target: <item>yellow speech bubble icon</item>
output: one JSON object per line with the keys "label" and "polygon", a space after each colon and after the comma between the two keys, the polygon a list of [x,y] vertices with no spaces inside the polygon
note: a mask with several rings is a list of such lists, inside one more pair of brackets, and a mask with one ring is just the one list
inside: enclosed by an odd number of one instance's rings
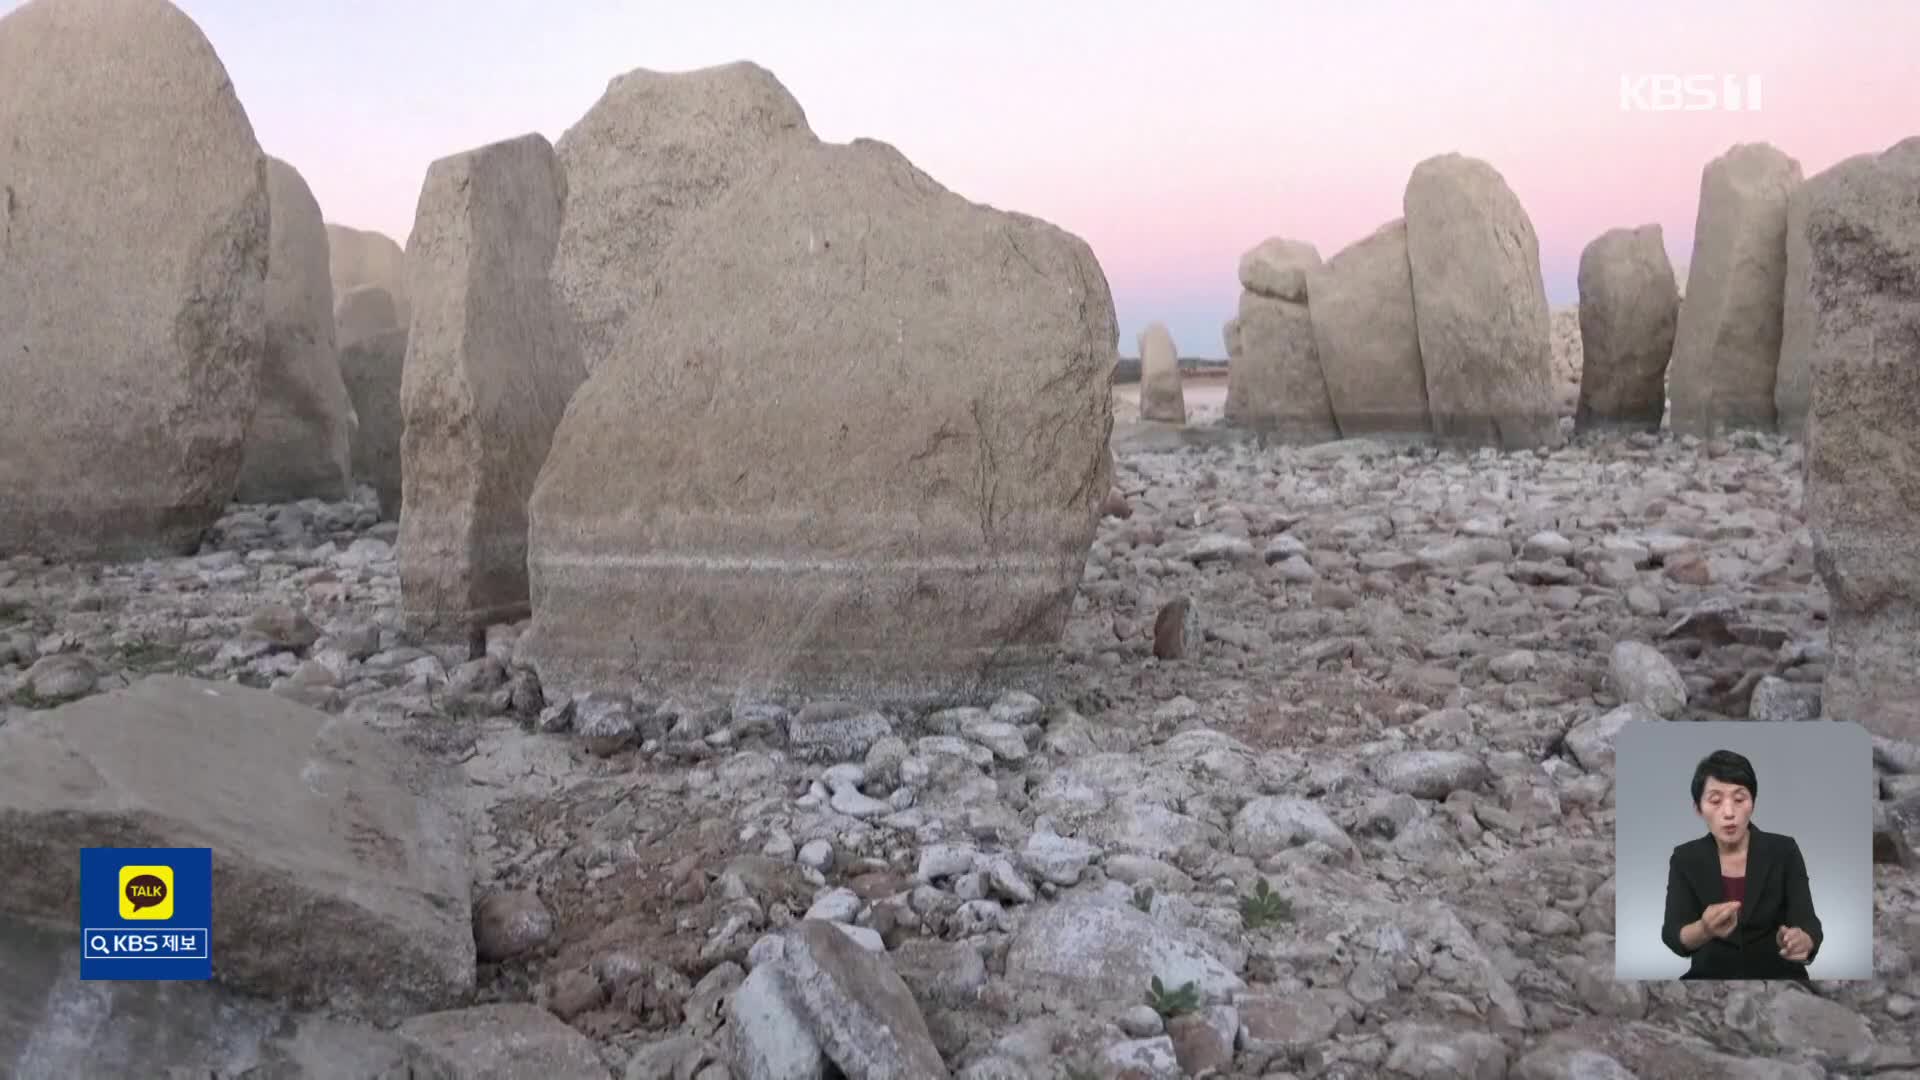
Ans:
{"label": "yellow speech bubble icon", "polygon": [[119,870],[119,914],[122,919],[164,921],[172,918],[174,909],[174,872],[170,866],[138,866],[128,865]]}

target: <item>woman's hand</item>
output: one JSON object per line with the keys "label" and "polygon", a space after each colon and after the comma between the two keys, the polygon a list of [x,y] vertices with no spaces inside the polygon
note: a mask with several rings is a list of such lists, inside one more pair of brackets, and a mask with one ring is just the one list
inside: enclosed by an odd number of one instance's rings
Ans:
{"label": "woman's hand", "polygon": [[1782,926],[1776,934],[1776,942],[1779,948],[1781,957],[1791,962],[1804,963],[1812,951],[1812,938],[1805,932],[1797,928]]}
{"label": "woman's hand", "polygon": [[1718,903],[1705,908],[1700,919],[1701,924],[1711,937],[1725,940],[1736,926],[1741,902],[1736,900]]}

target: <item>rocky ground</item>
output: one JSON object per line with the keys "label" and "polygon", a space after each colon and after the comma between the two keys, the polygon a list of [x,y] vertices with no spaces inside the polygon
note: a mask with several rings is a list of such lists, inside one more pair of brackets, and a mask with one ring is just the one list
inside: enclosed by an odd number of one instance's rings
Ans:
{"label": "rocky ground", "polygon": [[[1824,600],[1801,517],[1799,448],[1757,435],[1706,444],[1651,435],[1581,442],[1551,453],[1469,455],[1364,442],[1267,449],[1218,433],[1142,435],[1125,426],[1116,434],[1118,502],[1093,545],[1056,692],[924,715],[742,703],[727,713],[689,713],[668,702],[550,704],[514,658],[516,628],[496,628],[483,659],[419,648],[397,630],[394,526],[377,524],[373,502],[234,507],[198,557],[105,567],[0,562],[0,721],[162,671],[237,680],[365,719],[464,769],[475,840],[481,1003],[537,1003],[497,1013],[499,1023],[566,1022],[541,1076],[819,1076],[823,1049],[852,1076],[920,1076],[932,1049],[965,1078],[1227,1076],[1494,1078],[1920,1076],[1913,1016],[1920,993],[1920,881],[1909,866],[1875,866],[1876,980],[1797,990],[1614,982],[1611,734],[1628,715],[1791,718],[1814,709],[1825,655]],[[1882,741],[1875,752],[1885,801],[1915,797],[1920,749]],[[802,989],[787,999],[753,975],[782,950]],[[844,925],[845,938],[766,937],[806,917]]]}

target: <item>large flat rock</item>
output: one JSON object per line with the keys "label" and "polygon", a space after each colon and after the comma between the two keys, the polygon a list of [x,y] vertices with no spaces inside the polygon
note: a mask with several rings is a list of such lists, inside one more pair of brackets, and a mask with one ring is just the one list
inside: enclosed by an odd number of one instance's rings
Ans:
{"label": "large flat rock", "polygon": [[214,872],[212,953],[215,980],[237,989],[302,1005],[323,1003],[373,1019],[454,1004],[474,985],[467,833],[444,799],[444,772],[360,721],[316,712],[267,691],[169,676],[153,676],[122,690],[10,719],[0,730],[0,865],[37,868],[35,873],[0,875],[0,921],[20,917],[78,930],[78,849],[90,846],[212,847]]}
{"label": "large flat rock", "polygon": [[366,1024],[289,1011],[282,1003],[240,994],[212,982],[122,981],[80,980],[78,934],[0,917],[0,955],[7,977],[0,980],[0,1075],[15,1080],[72,1080],[76,1078],[185,1075],[245,1076],[248,1080],[330,1080],[341,1077],[410,1077],[414,1080],[439,1080],[449,1074],[443,1061],[404,1039]]}

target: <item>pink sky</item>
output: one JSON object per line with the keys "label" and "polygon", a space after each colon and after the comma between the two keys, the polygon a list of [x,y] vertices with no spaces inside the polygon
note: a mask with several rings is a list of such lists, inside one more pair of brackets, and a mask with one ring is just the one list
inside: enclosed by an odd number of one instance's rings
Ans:
{"label": "pink sky", "polygon": [[[636,67],[675,71],[749,58],[771,69],[803,104],[817,133],[836,142],[863,135],[892,143],[941,182],[969,198],[1043,217],[1087,239],[1115,293],[1125,354],[1148,321],[1166,321],[1185,354],[1220,355],[1220,327],[1236,308],[1238,254],[1271,234],[1310,241],[1326,256],[1399,214],[1405,177],[1419,159],[1452,150],[1486,159],[1503,173],[1534,220],[1551,301],[1571,303],[1580,249],[1607,227],[1660,223],[1676,265],[1688,262],[1701,167],[1736,142],[1766,140],[1798,158],[1808,173],[1920,132],[1920,5],[1902,0],[1712,0],[1591,4],[1509,0],[1198,0],[1191,5],[1125,0],[978,0],[944,5],[851,0],[825,5],[776,0],[306,0],[186,0],[182,4],[221,53],[265,148],[303,171],[330,220],[383,231],[405,242],[422,176],[434,158],[533,130],[555,139],[595,101],[611,76]],[[1627,72],[1760,76],[1765,91],[1760,112],[1622,112],[1618,79]]]}

